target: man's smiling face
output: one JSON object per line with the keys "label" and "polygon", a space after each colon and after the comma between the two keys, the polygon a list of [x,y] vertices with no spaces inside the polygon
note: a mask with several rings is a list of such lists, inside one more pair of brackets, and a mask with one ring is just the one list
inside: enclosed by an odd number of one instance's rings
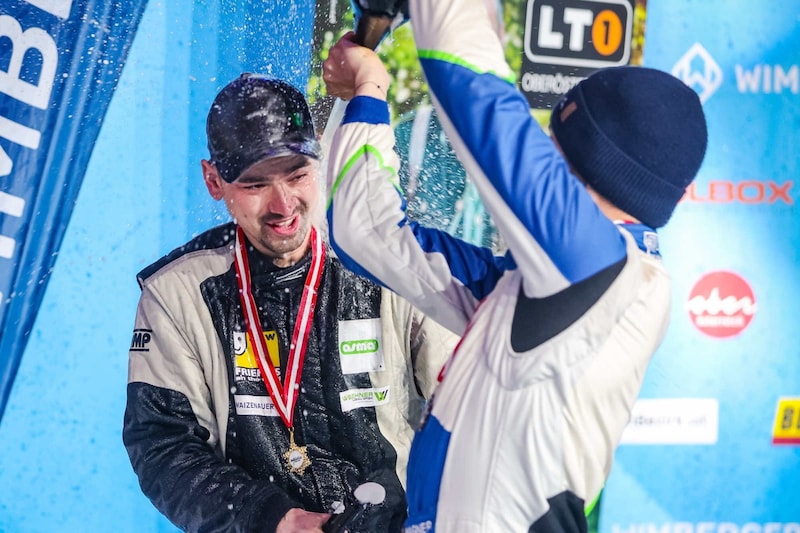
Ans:
{"label": "man's smiling face", "polygon": [[262,253],[273,258],[276,265],[282,267],[293,264],[303,257],[308,250],[312,223],[320,193],[318,184],[319,164],[317,160],[300,154],[266,159],[249,167],[232,184],[222,180],[213,165],[207,161],[203,162],[204,174],[209,191],[214,199],[224,199],[229,212],[244,232],[251,244]]}

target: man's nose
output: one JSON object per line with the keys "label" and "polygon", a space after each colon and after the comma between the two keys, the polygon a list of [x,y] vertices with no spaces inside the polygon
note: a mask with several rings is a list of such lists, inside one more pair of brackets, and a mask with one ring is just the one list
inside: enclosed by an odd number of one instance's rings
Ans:
{"label": "man's nose", "polygon": [[268,202],[268,209],[274,213],[287,216],[293,214],[296,206],[296,201],[290,190],[285,184],[278,183],[270,187]]}

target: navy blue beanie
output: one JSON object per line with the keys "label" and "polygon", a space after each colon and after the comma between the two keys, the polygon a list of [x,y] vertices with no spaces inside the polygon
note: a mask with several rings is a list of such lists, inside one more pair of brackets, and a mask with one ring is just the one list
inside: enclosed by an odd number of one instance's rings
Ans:
{"label": "navy blue beanie", "polygon": [[696,176],[704,157],[707,145],[707,128],[702,106],[696,93],[676,77],[662,71],[643,67],[625,66],[598,70],[571,89],[557,105],[551,116],[551,130],[572,168],[600,194],[616,206],[651,227],[658,228],[666,224],[688,186]]}

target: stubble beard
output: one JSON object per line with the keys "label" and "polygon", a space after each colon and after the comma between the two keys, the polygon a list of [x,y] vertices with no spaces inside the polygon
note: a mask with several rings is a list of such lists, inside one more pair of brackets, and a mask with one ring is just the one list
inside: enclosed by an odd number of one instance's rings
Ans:
{"label": "stubble beard", "polygon": [[269,227],[266,221],[262,221],[260,239],[260,243],[264,249],[268,251],[270,256],[274,258],[275,264],[279,266],[288,266],[304,256],[308,248],[306,241],[311,227],[311,221],[305,209],[295,214],[298,218],[298,226],[296,231],[290,236],[285,236],[276,235]]}

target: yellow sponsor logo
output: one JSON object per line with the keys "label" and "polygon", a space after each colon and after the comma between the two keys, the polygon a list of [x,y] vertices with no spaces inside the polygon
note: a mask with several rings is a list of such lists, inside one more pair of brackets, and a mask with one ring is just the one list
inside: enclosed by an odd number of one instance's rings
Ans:
{"label": "yellow sponsor logo", "polygon": [[775,418],[773,429],[773,444],[800,444],[800,397],[795,397],[791,398],[786,397],[779,398]]}
{"label": "yellow sponsor logo", "polygon": [[[253,348],[253,343],[249,333],[246,336],[247,341],[245,351],[240,355],[235,357],[235,365],[237,368],[258,369],[257,360]],[[277,333],[274,331],[267,331],[263,333],[267,346],[269,359],[274,368],[278,368],[280,364],[279,357],[279,346]]]}

